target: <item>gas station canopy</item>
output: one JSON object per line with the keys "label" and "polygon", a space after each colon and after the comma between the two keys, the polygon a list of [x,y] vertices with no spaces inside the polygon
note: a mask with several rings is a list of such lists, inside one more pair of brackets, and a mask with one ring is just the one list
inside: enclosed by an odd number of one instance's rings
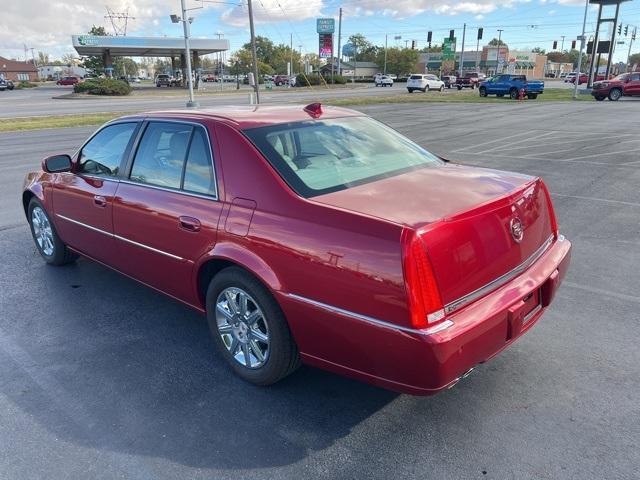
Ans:
{"label": "gas station canopy", "polygon": [[[72,35],[72,45],[80,56],[99,56],[108,52],[111,56],[156,57],[176,57],[183,53],[185,49],[184,38],[158,37],[103,36],[85,35]],[[206,39],[190,38],[190,48],[200,56],[222,51],[229,50],[229,41],[225,39]]]}

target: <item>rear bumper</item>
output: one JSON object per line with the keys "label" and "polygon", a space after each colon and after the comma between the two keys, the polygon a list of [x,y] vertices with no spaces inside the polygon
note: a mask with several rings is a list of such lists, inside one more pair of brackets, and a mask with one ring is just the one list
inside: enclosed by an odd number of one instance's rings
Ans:
{"label": "rear bumper", "polygon": [[[281,293],[279,300],[288,319],[305,363],[365,381],[385,388],[416,395],[430,395],[452,386],[470,369],[498,354],[531,328],[541,317],[551,303],[566,273],[570,262],[571,246],[569,241],[561,237],[528,269],[505,285],[449,316],[448,327],[434,333],[398,328],[363,320],[338,309],[329,312],[325,306],[306,303]],[[522,308],[522,301],[533,292],[539,292],[540,305],[534,310]]]}

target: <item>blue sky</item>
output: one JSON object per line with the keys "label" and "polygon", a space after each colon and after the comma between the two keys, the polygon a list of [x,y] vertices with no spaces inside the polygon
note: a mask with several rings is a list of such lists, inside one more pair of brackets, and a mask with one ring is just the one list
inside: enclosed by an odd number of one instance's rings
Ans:
{"label": "blue sky", "polygon": [[[291,34],[296,50],[301,44],[303,52],[317,52],[317,35],[315,29],[315,19],[320,16],[337,16],[339,7],[343,7],[343,39],[354,33],[361,33],[378,45],[384,45],[385,34],[389,35],[389,45],[405,45],[405,40],[416,40],[419,48],[425,47],[427,31],[433,31],[434,42],[441,42],[451,29],[455,29],[459,48],[463,24],[467,23],[467,48],[474,48],[477,28],[484,27],[484,42],[498,36],[497,29],[503,29],[502,37],[512,49],[527,49],[539,46],[550,51],[554,39],[561,43],[561,36],[565,34],[565,48],[570,48],[571,40],[581,33],[584,5],[582,0],[253,0],[257,34],[269,37],[275,42],[288,44]],[[138,0],[134,3],[127,0],[70,0],[55,3],[48,0],[23,0],[19,2],[6,2],[0,21],[0,55],[19,58],[24,57],[24,46],[49,53],[55,58],[71,51],[70,34],[86,32],[94,23],[109,26],[104,18],[106,4],[116,11],[128,10],[136,18],[129,23],[129,35],[180,36],[182,26],[170,23],[169,13],[179,13],[180,0]],[[195,19],[191,29],[194,36],[213,37],[219,32],[230,41],[232,51],[238,48],[249,39],[246,0],[206,0],[206,4],[194,0],[186,0],[189,7],[205,6],[190,12]],[[632,0],[622,4],[620,17],[623,24],[640,25],[640,0]],[[587,35],[595,30],[595,6],[588,13]],[[618,46],[614,60],[626,60],[627,44]],[[640,36],[632,51],[640,52]],[[401,41],[393,40],[396,35],[402,36]]]}

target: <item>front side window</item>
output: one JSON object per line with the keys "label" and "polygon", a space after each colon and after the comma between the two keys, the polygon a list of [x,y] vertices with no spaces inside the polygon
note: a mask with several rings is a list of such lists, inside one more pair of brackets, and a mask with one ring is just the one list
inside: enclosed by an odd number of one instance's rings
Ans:
{"label": "front side window", "polygon": [[94,136],[82,149],[79,159],[79,172],[93,175],[108,176],[117,176],[124,156],[132,136],[137,127],[137,123],[122,123],[105,127]]}
{"label": "front side window", "polygon": [[193,126],[176,123],[150,122],[147,127],[138,146],[130,176],[131,180],[152,185],[180,189],[183,167],[193,128]]}
{"label": "front side window", "polygon": [[633,73],[631,76],[630,80],[633,81],[640,81],[640,73]]}
{"label": "front side window", "polygon": [[249,129],[244,132],[291,187],[300,195],[307,198],[349,188],[407,172],[416,169],[439,165],[441,161],[436,157],[388,127],[368,117],[347,117],[343,118],[299,122]]}

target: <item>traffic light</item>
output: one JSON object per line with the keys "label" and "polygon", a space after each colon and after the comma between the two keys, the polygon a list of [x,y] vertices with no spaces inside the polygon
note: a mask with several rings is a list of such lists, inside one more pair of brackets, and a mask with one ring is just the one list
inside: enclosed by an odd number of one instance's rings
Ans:
{"label": "traffic light", "polygon": [[555,41],[553,42],[553,46],[552,50],[556,50],[557,48],[557,41]]}
{"label": "traffic light", "polygon": [[478,32],[477,39],[480,40],[482,39],[483,33],[483,28],[478,28]]}
{"label": "traffic light", "polygon": [[428,47],[431,48],[432,36],[432,31],[428,31],[427,37]]}
{"label": "traffic light", "polygon": [[625,38],[628,34],[629,25],[626,25],[624,31]]}
{"label": "traffic light", "polygon": [[621,35],[622,29],[622,25],[618,25],[618,35]]}
{"label": "traffic light", "polygon": [[571,44],[571,49],[574,50],[575,50],[576,46],[576,40],[573,40]]}
{"label": "traffic light", "polygon": [[414,50],[415,50],[416,46],[416,40],[412,40],[411,45],[411,49]]}
{"label": "traffic light", "polygon": [[449,40],[452,41],[454,40],[455,32],[454,30],[450,30],[449,36]]}

